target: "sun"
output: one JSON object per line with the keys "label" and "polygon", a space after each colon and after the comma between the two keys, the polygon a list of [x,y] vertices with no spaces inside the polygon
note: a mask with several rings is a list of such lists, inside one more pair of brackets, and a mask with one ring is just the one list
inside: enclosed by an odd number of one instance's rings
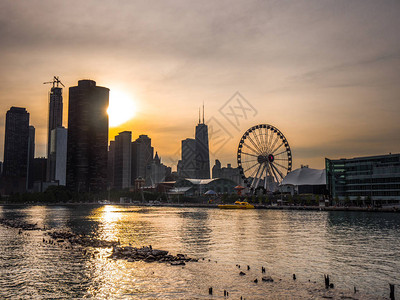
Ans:
{"label": "sun", "polygon": [[109,117],[109,127],[116,127],[128,121],[134,117],[136,110],[136,106],[134,101],[131,96],[121,91],[115,90],[110,90],[110,97],[109,106],[107,110]]}

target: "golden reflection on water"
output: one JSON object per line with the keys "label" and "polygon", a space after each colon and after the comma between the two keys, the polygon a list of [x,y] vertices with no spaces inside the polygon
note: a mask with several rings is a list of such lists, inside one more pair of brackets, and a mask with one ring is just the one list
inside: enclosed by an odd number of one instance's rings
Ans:
{"label": "golden reflection on water", "polygon": [[94,210],[93,214],[90,219],[94,220],[99,222],[99,229],[98,234],[100,239],[116,241],[119,237],[120,229],[119,222],[122,217],[122,214],[117,206],[109,205],[105,205]]}
{"label": "golden reflection on water", "polygon": [[45,206],[31,206],[26,209],[26,217],[27,221],[35,224],[36,222],[38,227],[43,228],[45,219],[47,219],[44,217],[43,219],[43,216],[46,216],[48,211],[47,207]]}
{"label": "golden reflection on water", "polygon": [[[130,262],[123,260],[113,260],[108,258],[112,251],[109,247],[108,249],[93,249],[94,251],[87,261],[86,266],[92,279],[92,284],[88,287],[87,294],[96,299],[107,299],[111,295],[135,295],[135,297],[149,290],[149,286],[148,281],[150,269],[147,263],[141,262]],[[106,240],[120,241],[122,245],[132,244],[132,246],[138,246],[138,240],[143,233],[140,231],[153,227],[139,219],[139,213],[140,209],[136,208],[105,205],[94,210],[91,215],[90,219],[98,223],[98,238]]]}
{"label": "golden reflection on water", "polygon": [[[92,281],[86,293],[91,297],[98,298],[104,298],[104,295],[110,294],[114,294],[115,292],[114,288],[121,279],[120,277],[123,272],[119,272],[114,263],[107,258],[111,253],[110,249],[92,249],[87,259],[85,268],[88,270],[88,275]],[[114,241],[118,240],[120,231],[119,224],[122,214],[118,211],[118,207],[111,205],[105,205],[98,208],[94,209],[89,219],[97,223],[98,223],[97,237],[103,240]]]}

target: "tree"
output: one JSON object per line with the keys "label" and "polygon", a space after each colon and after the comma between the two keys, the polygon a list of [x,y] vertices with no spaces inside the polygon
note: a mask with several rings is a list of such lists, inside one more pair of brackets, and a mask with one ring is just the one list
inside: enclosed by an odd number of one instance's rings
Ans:
{"label": "tree", "polygon": [[49,186],[43,194],[44,198],[43,200],[46,202],[67,202],[71,197],[70,193],[69,192],[65,186]]}
{"label": "tree", "polygon": [[239,196],[235,193],[231,193],[229,198],[231,202],[234,202],[239,200]]}
{"label": "tree", "polygon": [[287,198],[289,200],[287,200],[289,204],[293,204],[294,202],[293,197],[290,193]]}
{"label": "tree", "polygon": [[369,205],[373,204],[372,203],[371,196],[367,196],[366,200],[366,204]]}
{"label": "tree", "polygon": [[336,195],[334,199],[335,203],[335,205],[338,205],[339,203],[339,197]]}
{"label": "tree", "polygon": [[361,202],[361,197],[359,196],[357,196],[356,200],[357,206],[361,206],[362,200]]}
{"label": "tree", "polygon": [[347,195],[346,194],[345,201],[346,206],[348,206],[350,203],[351,202],[349,196]]}
{"label": "tree", "polygon": [[317,206],[319,205],[320,197],[321,196],[317,194],[315,197],[315,202]]}
{"label": "tree", "polygon": [[229,197],[228,194],[227,195],[226,193],[222,195],[221,200],[222,203],[226,203],[226,201],[227,201]]}
{"label": "tree", "polygon": [[309,205],[311,204],[312,197],[309,193],[306,197],[306,204]]}

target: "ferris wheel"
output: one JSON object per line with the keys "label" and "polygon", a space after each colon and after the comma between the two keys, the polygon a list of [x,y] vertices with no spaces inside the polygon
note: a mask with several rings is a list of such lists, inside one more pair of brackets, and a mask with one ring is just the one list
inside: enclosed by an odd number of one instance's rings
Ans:
{"label": "ferris wheel", "polygon": [[288,142],[282,133],[274,126],[266,124],[261,124],[249,128],[243,135],[239,143],[237,154],[238,167],[242,178],[252,194],[256,189],[263,189],[264,192],[271,191],[280,184],[283,179],[292,169],[292,156],[290,147]]}

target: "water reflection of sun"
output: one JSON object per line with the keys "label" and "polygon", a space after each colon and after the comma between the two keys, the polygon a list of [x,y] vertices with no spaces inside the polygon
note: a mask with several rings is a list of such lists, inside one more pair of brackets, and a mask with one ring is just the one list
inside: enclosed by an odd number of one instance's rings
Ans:
{"label": "water reflection of sun", "polygon": [[101,239],[117,241],[119,237],[119,230],[118,225],[120,220],[122,216],[121,212],[118,211],[118,207],[111,205],[105,205],[95,210],[95,216],[99,221],[100,225],[99,236]]}

